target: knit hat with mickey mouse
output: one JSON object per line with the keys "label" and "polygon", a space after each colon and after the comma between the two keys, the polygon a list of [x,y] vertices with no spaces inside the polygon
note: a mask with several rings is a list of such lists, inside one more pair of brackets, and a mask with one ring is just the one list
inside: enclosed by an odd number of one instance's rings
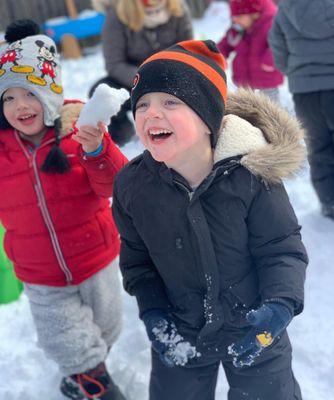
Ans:
{"label": "knit hat with mickey mouse", "polygon": [[13,22],[6,28],[5,39],[8,44],[0,56],[0,128],[11,128],[3,113],[3,102],[2,97],[5,91],[10,88],[15,87],[26,89],[35,95],[42,104],[44,113],[44,124],[47,126],[54,126],[55,138],[55,142],[48,154],[42,166],[42,171],[49,173],[66,173],[70,168],[70,164],[66,156],[60,148],[60,134],[61,130],[60,111],[63,104],[63,89],[61,85],[61,71],[56,46],[52,39],[44,35],[39,34],[39,27],[34,21],[28,20],[18,20]]}
{"label": "knit hat with mickey mouse", "polygon": [[263,0],[230,0],[230,5],[231,15],[233,16],[245,14],[251,14],[261,12],[261,11],[263,7]]}
{"label": "knit hat with mickey mouse", "polygon": [[63,103],[63,89],[61,85],[61,70],[59,62],[59,56],[54,41],[50,38],[44,35],[36,34],[40,31],[38,25],[29,20],[18,20],[9,25],[6,30],[5,39],[8,44],[4,49],[0,55],[0,99],[8,88],[15,87],[19,87],[28,90],[34,94],[43,105],[44,113],[44,122],[46,126],[53,126],[55,120],[60,116],[60,109]]}
{"label": "knit hat with mickey mouse", "polygon": [[219,131],[224,114],[227,95],[226,74],[225,76],[226,62],[213,41],[209,40],[204,41],[191,40],[178,43],[163,51],[154,54],[142,63],[135,78],[131,94],[132,111],[135,116],[137,102],[144,94],[152,92],[164,92],[175,96],[180,99],[196,112],[209,128],[211,133],[211,146],[215,147]]}

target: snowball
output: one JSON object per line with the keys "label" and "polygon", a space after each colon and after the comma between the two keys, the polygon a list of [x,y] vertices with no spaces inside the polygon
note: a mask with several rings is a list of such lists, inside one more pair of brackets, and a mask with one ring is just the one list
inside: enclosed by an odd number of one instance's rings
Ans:
{"label": "snowball", "polygon": [[87,125],[96,126],[99,121],[103,122],[106,126],[110,124],[111,117],[118,113],[123,103],[129,98],[129,92],[125,89],[118,89],[112,88],[105,84],[100,84],[96,89],[91,99],[86,103],[82,109],[76,124],[79,129],[83,125]]}

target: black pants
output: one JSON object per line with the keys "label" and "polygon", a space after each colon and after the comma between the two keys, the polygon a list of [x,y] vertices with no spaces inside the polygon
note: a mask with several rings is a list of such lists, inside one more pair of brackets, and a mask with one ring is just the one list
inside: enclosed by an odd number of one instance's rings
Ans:
{"label": "black pants", "polygon": [[334,206],[334,90],[297,94],[293,94],[296,114],[303,124],[307,132],[306,141],[312,182],[321,203]]}
{"label": "black pants", "polygon": [[[127,112],[131,110],[131,103],[129,98],[122,106],[118,114],[111,119],[111,123],[108,127],[108,131],[114,142],[121,146],[123,145],[133,138],[135,134],[135,130],[133,125],[131,121],[127,118]],[[119,89],[125,86],[123,86],[113,79],[107,76],[107,77],[101,79],[93,85],[89,92],[89,97],[91,97],[94,91],[99,84],[104,83],[111,87]],[[130,88],[124,88],[128,90]]]}
{"label": "black pants", "polygon": [[286,333],[280,340],[270,348],[266,349],[252,366],[236,369],[230,359],[220,360],[207,366],[187,368],[181,367],[168,368],[161,363],[156,353],[152,351],[152,367],[150,383],[150,400],[214,400],[219,366],[221,362],[229,385],[228,400],[302,400],[300,389],[291,369],[291,346]]}

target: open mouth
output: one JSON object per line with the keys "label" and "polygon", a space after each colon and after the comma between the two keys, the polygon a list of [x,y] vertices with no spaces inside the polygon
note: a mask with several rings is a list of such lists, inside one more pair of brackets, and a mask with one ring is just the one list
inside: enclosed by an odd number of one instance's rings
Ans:
{"label": "open mouth", "polygon": [[173,132],[166,129],[149,129],[148,132],[148,134],[151,140],[154,141],[161,141],[166,139],[170,137],[173,133]]}
{"label": "open mouth", "polygon": [[36,114],[29,114],[22,116],[18,117],[18,119],[21,123],[26,124],[31,123],[34,119],[36,116]]}

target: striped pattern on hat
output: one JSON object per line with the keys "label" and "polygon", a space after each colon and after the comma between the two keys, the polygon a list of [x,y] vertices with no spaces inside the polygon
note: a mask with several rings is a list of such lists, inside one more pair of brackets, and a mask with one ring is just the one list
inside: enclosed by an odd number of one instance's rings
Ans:
{"label": "striped pattern on hat", "polygon": [[190,40],[178,43],[163,51],[156,53],[144,61],[138,70],[131,93],[132,110],[135,116],[136,105],[140,97],[147,93],[154,92],[163,92],[171,94],[179,98],[197,113],[210,129],[212,147],[216,144],[218,133],[224,113],[227,96],[226,73],[225,75],[226,62],[213,41],[209,40],[205,41]]}

